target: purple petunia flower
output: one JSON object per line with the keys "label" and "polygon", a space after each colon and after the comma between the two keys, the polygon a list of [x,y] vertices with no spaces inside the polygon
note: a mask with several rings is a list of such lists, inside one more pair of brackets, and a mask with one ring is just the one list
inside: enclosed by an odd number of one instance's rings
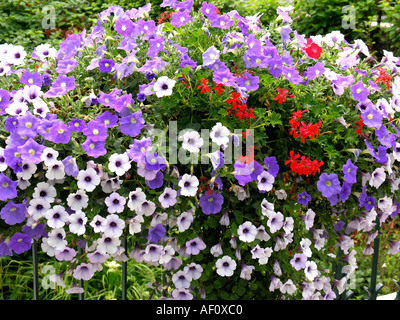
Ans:
{"label": "purple petunia flower", "polygon": [[279,166],[277,162],[276,157],[272,156],[274,157],[265,157],[264,160],[265,165],[268,172],[269,172],[275,179],[279,171]]}
{"label": "purple petunia flower", "polygon": [[60,120],[57,123],[50,127],[49,133],[50,133],[46,138],[50,141],[57,143],[67,144],[70,140],[72,133],[72,128],[67,126],[65,123]]}
{"label": "purple petunia flower", "polygon": [[282,59],[279,57],[277,58],[272,58],[268,60],[269,65],[268,69],[271,74],[275,79],[281,76],[282,73],[283,63]]}
{"label": "purple petunia flower", "polygon": [[130,159],[136,162],[140,162],[143,161],[147,153],[147,152],[151,146],[152,142],[150,138],[143,138],[140,140],[134,139],[134,143],[130,146],[130,148],[127,153]]}
{"label": "purple petunia flower", "polygon": [[15,253],[20,254],[30,249],[31,247],[32,242],[32,238],[29,236],[25,234],[21,233],[15,233],[11,238],[9,244],[8,243],[9,248],[13,250]]}
{"label": "purple petunia flower", "polygon": [[18,181],[14,181],[12,180],[3,173],[1,171],[0,176],[0,201],[5,201],[9,199],[13,199],[13,198],[17,197],[17,189]]}
{"label": "purple petunia flower", "polygon": [[357,171],[358,167],[353,164],[351,160],[352,159],[348,159],[346,163],[343,167],[342,170],[344,174],[344,178],[346,182],[352,184],[356,183],[357,173]]}
{"label": "purple petunia flower", "polygon": [[75,158],[74,158],[71,156],[67,156],[62,162],[64,166],[64,170],[66,175],[71,176],[76,178],[79,173],[79,168],[76,162]]}
{"label": "purple petunia flower", "polygon": [[73,76],[69,77],[67,77],[61,74],[59,74],[57,78],[53,83],[49,90],[44,94],[44,98],[52,98],[61,96],[74,89],[75,89],[75,79]]}
{"label": "purple petunia flower", "polygon": [[25,71],[20,79],[20,82],[28,86],[35,85],[39,87],[41,87],[43,82],[43,77],[38,72],[32,73],[28,71]]}
{"label": "purple petunia flower", "polygon": [[173,206],[177,202],[176,198],[177,194],[176,190],[166,187],[164,191],[159,197],[158,199],[160,203],[163,208],[167,208]]}
{"label": "purple petunia flower", "polygon": [[363,203],[364,206],[367,211],[371,211],[375,206],[376,200],[375,198],[371,196],[367,196]]}
{"label": "purple petunia flower", "polygon": [[134,29],[134,25],[132,21],[129,19],[125,18],[121,18],[116,21],[115,26],[116,31],[121,35],[125,37],[129,37],[132,33]]}
{"label": "purple petunia flower", "polygon": [[115,62],[111,59],[103,59],[99,61],[99,71],[105,73],[109,73],[111,72],[113,67],[115,66]]}
{"label": "purple petunia flower", "polygon": [[82,132],[85,136],[93,141],[102,141],[106,140],[107,136],[107,129],[106,125],[99,121],[97,121],[91,120],[87,125],[87,126]]}
{"label": "purple petunia flower", "polygon": [[206,248],[206,244],[198,237],[196,238],[195,238],[186,242],[185,246],[186,250],[186,253],[192,255],[196,255],[200,253],[200,251],[201,251]]}
{"label": "purple petunia flower", "polygon": [[234,21],[235,20],[230,19],[228,15],[226,14],[225,14],[218,16],[214,17],[211,21],[211,27],[215,27],[221,29],[228,29],[233,25]]}
{"label": "purple petunia flower", "polygon": [[144,126],[144,120],[142,117],[142,111],[140,110],[138,111],[130,114],[119,119],[120,127],[121,132],[126,135],[128,135],[132,137],[135,137],[140,134],[141,131]]}
{"label": "purple petunia flower", "polygon": [[248,72],[247,71],[244,75],[237,80],[237,84],[241,87],[247,88],[246,89],[246,91],[255,91],[258,89],[259,85],[259,77],[257,76],[253,76]]}
{"label": "purple petunia flower", "polygon": [[210,3],[207,3],[205,0],[202,4],[201,10],[202,14],[206,16],[209,20],[213,20],[217,18],[218,17],[216,12],[216,8],[214,4]]}
{"label": "purple petunia flower", "polygon": [[332,174],[328,174],[324,172],[320,175],[319,180],[317,183],[317,187],[320,192],[327,198],[329,198],[334,195],[336,195],[341,191],[340,182],[337,175],[333,173]]}
{"label": "purple petunia flower", "polygon": [[325,72],[325,68],[323,64],[324,63],[318,62],[313,66],[308,67],[308,68],[304,75],[308,80],[312,80],[320,76]]}
{"label": "purple petunia flower", "polygon": [[78,65],[78,61],[77,61],[74,59],[69,59],[67,60],[60,60],[57,65],[56,72],[64,74],[68,74],[69,73]]}
{"label": "purple petunia flower", "polygon": [[14,225],[22,222],[25,220],[26,206],[23,204],[16,204],[11,200],[1,209],[0,214],[1,218],[9,225]]}
{"label": "purple petunia flower", "polygon": [[251,176],[251,170],[247,164],[245,163],[241,163],[240,161],[236,161],[234,165],[234,169],[235,171],[234,176],[238,181],[239,184],[243,186],[247,184],[249,182],[253,180]]}
{"label": "purple petunia flower", "polygon": [[203,66],[208,66],[213,64],[219,59],[220,55],[220,51],[216,48],[214,46],[210,46],[202,55],[203,62]]}
{"label": "purple petunia flower", "polygon": [[190,11],[188,10],[181,11],[181,10],[178,12],[176,12],[172,13],[172,18],[170,24],[177,28],[178,28],[186,24],[191,21],[190,16]]}
{"label": "purple petunia flower", "polygon": [[282,71],[286,79],[290,82],[296,85],[303,81],[303,78],[295,68],[294,66],[289,67],[283,66]]}
{"label": "purple petunia flower", "polygon": [[382,125],[383,115],[372,105],[373,106],[368,106],[365,111],[361,113],[362,118],[365,125],[371,128],[375,128],[377,129]]}
{"label": "purple petunia flower", "polygon": [[306,206],[311,199],[311,196],[305,191],[301,193],[298,196],[298,203],[299,203]]}
{"label": "purple petunia flower", "polygon": [[344,181],[342,185],[342,187],[341,191],[339,195],[340,200],[343,202],[347,201],[351,193],[351,189],[353,184],[347,183],[349,182]]}
{"label": "purple petunia flower", "polygon": [[[148,185],[150,189],[156,189],[162,187],[164,183],[164,175],[161,171],[157,171],[154,179],[148,180],[146,180],[146,182]],[[151,171],[154,172],[156,171]]]}
{"label": "purple petunia flower", "polygon": [[101,114],[96,117],[96,121],[97,121],[104,124],[107,128],[111,128],[117,125],[118,123],[118,116],[111,113],[112,112],[106,111],[105,112]]}
{"label": "purple petunia flower", "polygon": [[24,145],[18,147],[18,152],[19,152],[24,163],[30,163],[37,164],[41,162],[41,155],[43,151],[46,147],[38,143],[31,138],[29,138]]}
{"label": "purple petunia flower", "polygon": [[214,72],[213,76],[213,80],[215,83],[219,83],[225,86],[233,86],[236,80],[236,77],[232,74],[228,68],[227,69],[219,70],[218,72]]}
{"label": "purple petunia flower", "polygon": [[150,243],[158,243],[160,239],[164,237],[166,234],[166,230],[164,226],[160,223],[158,224],[156,224],[153,228],[149,229],[148,235],[148,239]]}
{"label": "purple petunia flower", "polygon": [[358,82],[350,87],[350,89],[353,95],[354,100],[360,101],[360,102],[364,101],[368,98],[369,92],[368,88],[364,85],[362,80],[359,80]]}
{"label": "purple petunia flower", "polygon": [[105,147],[105,141],[94,141],[89,138],[88,137],[82,145],[83,150],[86,151],[87,155],[92,157],[97,158],[100,156],[104,155],[107,153],[107,149]]}
{"label": "purple petunia flower", "polygon": [[71,119],[68,123],[68,125],[73,131],[77,132],[81,132],[86,128],[86,124],[84,120],[77,118],[73,118],[75,119]]}
{"label": "purple petunia flower", "polygon": [[200,205],[204,214],[208,215],[211,214],[215,214],[220,212],[222,208],[222,205],[224,201],[224,197],[220,194],[216,192],[212,192],[210,195],[207,191],[200,199]]}

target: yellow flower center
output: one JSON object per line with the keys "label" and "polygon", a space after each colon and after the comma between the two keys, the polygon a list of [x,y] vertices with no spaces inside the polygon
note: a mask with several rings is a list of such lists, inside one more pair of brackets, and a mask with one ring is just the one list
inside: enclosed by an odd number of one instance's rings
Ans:
{"label": "yellow flower center", "polygon": [[249,80],[248,80],[245,82],[246,86],[250,86],[250,84],[251,84]]}
{"label": "yellow flower center", "polygon": [[371,114],[370,114],[366,117],[371,120],[372,118],[373,120],[373,115]]}
{"label": "yellow flower center", "polygon": [[224,83],[225,83],[229,80],[225,77],[222,79]]}
{"label": "yellow flower center", "polygon": [[61,87],[66,87],[66,83],[64,82],[62,82],[61,85]]}
{"label": "yellow flower center", "polygon": [[59,134],[63,134],[64,132],[64,130],[63,129],[59,129],[58,132]]}
{"label": "yellow flower center", "polygon": [[29,151],[29,155],[34,155],[35,154],[35,150],[34,149],[30,149]]}
{"label": "yellow flower center", "polygon": [[94,129],[93,132],[94,135],[98,135],[99,133],[100,132],[96,129]]}
{"label": "yellow flower center", "polygon": [[131,123],[135,124],[137,122],[135,118],[131,118]]}
{"label": "yellow flower center", "polygon": [[7,188],[9,186],[8,182],[3,182],[2,186],[4,187],[2,188]]}
{"label": "yellow flower center", "polygon": [[261,59],[259,58],[257,58],[256,61],[257,64],[260,64],[261,63]]}
{"label": "yellow flower center", "polygon": [[32,123],[30,122],[28,122],[24,125],[28,128],[31,128],[32,127]]}
{"label": "yellow flower center", "polygon": [[122,31],[125,31],[126,30],[126,26],[125,25],[121,27]]}
{"label": "yellow flower center", "polygon": [[32,84],[33,83],[33,79],[31,77],[28,81],[28,83]]}
{"label": "yellow flower center", "polygon": [[15,212],[16,210],[16,208],[14,207],[10,209],[10,212]]}
{"label": "yellow flower center", "polygon": [[95,147],[96,146],[92,143],[89,145],[90,149],[94,149]]}
{"label": "yellow flower center", "polygon": [[213,200],[213,198],[208,198],[208,202],[212,202]]}
{"label": "yellow flower center", "polygon": [[330,187],[332,185],[330,181],[326,181],[326,186]]}

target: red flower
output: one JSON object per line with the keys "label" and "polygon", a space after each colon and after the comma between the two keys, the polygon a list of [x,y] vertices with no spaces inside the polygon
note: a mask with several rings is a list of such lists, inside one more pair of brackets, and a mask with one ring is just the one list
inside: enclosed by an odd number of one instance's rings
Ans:
{"label": "red flower", "polygon": [[201,89],[201,93],[204,94],[206,92],[210,92],[210,88],[207,83],[208,83],[208,79],[202,78],[201,80],[202,84],[197,86],[198,89],[202,88]]}
{"label": "red flower", "polygon": [[313,42],[311,38],[308,38],[307,40],[307,44],[306,46],[302,48],[307,54],[310,58],[314,59],[318,59],[321,55],[322,51],[322,48],[317,44]]}
{"label": "red flower", "polygon": [[232,92],[232,98],[228,99],[227,101],[228,103],[232,103],[232,108],[234,109],[238,108],[236,107],[241,104],[241,100],[239,99],[241,95],[238,91],[238,93]]}
{"label": "red flower", "polygon": [[357,130],[356,131],[357,134],[360,135],[362,134],[362,128],[364,125],[364,123],[361,115],[359,115],[360,119],[358,123],[359,123],[359,126]]}
{"label": "red flower", "polygon": [[279,86],[277,89],[278,93],[279,92],[277,96],[273,99],[274,101],[278,100],[278,103],[281,104],[284,102],[286,102],[286,98],[289,97],[294,97],[294,95],[289,95],[288,92],[290,90],[286,89],[282,90]]}
{"label": "red flower", "polygon": [[217,91],[219,95],[224,92],[224,90],[221,83],[218,83],[220,84],[213,82],[217,85],[212,88],[216,91]]}
{"label": "red flower", "polygon": [[379,70],[380,74],[376,80],[375,81],[376,84],[383,83],[385,83],[387,87],[387,89],[390,89],[390,84],[391,76],[382,68],[376,69]]}
{"label": "red flower", "polygon": [[[319,161],[315,160],[311,161],[309,157],[301,156],[301,159],[299,154],[294,155],[294,150],[290,151],[290,160],[285,160],[285,165],[289,164],[290,162],[290,167],[292,171],[292,172],[297,173],[300,175],[304,174],[305,175],[315,175],[315,173],[320,172],[320,168],[324,163],[323,161]],[[300,158],[300,161],[297,160]]]}

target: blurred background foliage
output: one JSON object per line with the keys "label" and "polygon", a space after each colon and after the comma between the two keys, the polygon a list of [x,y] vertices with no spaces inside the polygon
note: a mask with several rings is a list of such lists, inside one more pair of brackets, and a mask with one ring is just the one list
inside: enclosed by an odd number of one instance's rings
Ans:
{"label": "blurred background foliage", "polygon": [[[236,10],[243,16],[259,14],[262,23],[266,25],[276,18],[276,10],[277,6],[293,5],[295,9],[292,28],[307,36],[314,35],[323,35],[337,29],[346,35],[346,39],[350,42],[361,38],[368,46],[375,57],[381,57],[383,50],[391,51],[396,55],[400,55],[400,1],[376,0],[359,0],[355,1],[337,0],[231,0],[208,0],[217,6],[221,12]],[[31,50],[39,44],[45,42],[55,45],[69,34],[90,28],[95,22],[97,14],[112,5],[118,5],[126,10],[139,7],[147,4],[149,0],[65,0],[61,1],[47,0],[1,0],[0,5],[0,43],[22,44],[27,50]],[[56,25],[54,29],[44,29],[41,24],[47,12],[43,8],[50,5],[54,8],[56,16]],[[157,20],[165,9],[160,7],[162,0],[151,0],[152,5],[151,18]],[[348,16],[350,8],[354,8],[355,15],[354,28],[343,28],[342,19],[348,20]],[[199,8],[204,0],[195,0],[195,8]]]}

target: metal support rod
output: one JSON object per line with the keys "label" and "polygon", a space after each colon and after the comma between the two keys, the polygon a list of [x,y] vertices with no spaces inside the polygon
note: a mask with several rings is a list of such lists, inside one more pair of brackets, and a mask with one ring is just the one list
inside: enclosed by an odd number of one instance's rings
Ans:
{"label": "metal support rod", "polygon": [[[122,300],[127,300],[127,263],[128,262],[124,261],[122,263],[122,289],[121,287],[122,295]],[[125,235],[122,240],[123,242],[123,246],[125,250],[125,254],[127,254],[127,236]]]}
{"label": "metal support rod", "polygon": [[37,243],[34,239],[33,241],[32,246],[32,255],[33,275],[33,299],[35,300],[39,300],[39,289],[38,270],[38,260]]}
{"label": "metal support rod", "polygon": [[379,236],[380,230],[380,222],[378,218],[376,218],[376,225],[375,229],[378,233],[374,240],[374,250],[372,262],[371,278],[370,285],[370,295],[369,300],[376,300],[378,293],[382,287],[382,285],[379,285],[379,290],[376,283],[377,281],[378,264],[379,256],[380,234]]}
{"label": "metal support rod", "polygon": [[[78,300],[84,300],[84,292],[82,293],[78,293]],[[79,281],[79,286],[80,288],[84,288],[84,282],[81,278]],[[81,247],[80,246],[78,250],[80,257],[83,253],[83,251]]]}

